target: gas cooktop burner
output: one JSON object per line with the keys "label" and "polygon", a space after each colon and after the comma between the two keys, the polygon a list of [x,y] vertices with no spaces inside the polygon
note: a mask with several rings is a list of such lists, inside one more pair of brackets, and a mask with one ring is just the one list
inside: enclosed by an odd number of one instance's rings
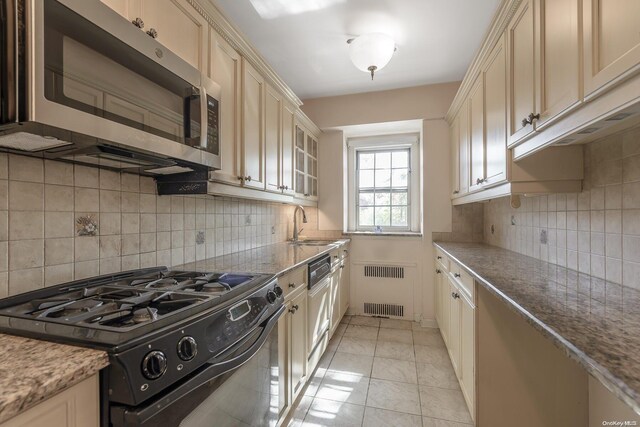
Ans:
{"label": "gas cooktop burner", "polygon": [[237,288],[254,280],[257,276],[225,273],[207,273],[161,270],[155,269],[137,274],[113,276],[112,280],[105,279],[98,284],[75,282],[66,286],[59,286],[40,291],[36,297],[11,306],[0,307],[0,315],[15,315],[40,321],[48,321],[96,329],[127,330],[155,322],[175,313],[210,302],[214,304],[217,299]]}

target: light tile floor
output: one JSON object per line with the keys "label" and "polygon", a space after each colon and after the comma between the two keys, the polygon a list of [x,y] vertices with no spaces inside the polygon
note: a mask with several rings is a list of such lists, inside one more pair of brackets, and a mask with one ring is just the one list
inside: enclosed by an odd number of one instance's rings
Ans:
{"label": "light tile floor", "polygon": [[359,426],[357,427],[468,427],[472,422],[457,380],[438,329],[423,328],[414,322],[357,316],[345,316],[330,343],[294,412],[288,427]]}

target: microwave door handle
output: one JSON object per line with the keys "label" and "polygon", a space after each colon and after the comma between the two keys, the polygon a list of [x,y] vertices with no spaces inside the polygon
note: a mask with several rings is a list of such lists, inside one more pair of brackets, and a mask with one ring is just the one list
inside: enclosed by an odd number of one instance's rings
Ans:
{"label": "microwave door handle", "polygon": [[201,85],[200,90],[200,100],[201,114],[200,147],[202,149],[207,149],[208,123],[208,110],[207,93],[205,87]]}

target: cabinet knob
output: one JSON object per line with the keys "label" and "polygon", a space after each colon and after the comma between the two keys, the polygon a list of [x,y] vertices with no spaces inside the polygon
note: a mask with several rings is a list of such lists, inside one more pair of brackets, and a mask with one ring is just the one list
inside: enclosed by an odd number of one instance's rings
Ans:
{"label": "cabinet knob", "polygon": [[305,193],[304,195],[305,197],[309,197],[311,195],[309,193]]}
{"label": "cabinet knob", "polygon": [[289,288],[294,288],[296,287],[295,283],[290,283],[288,284]]}
{"label": "cabinet knob", "polygon": [[442,259],[442,256],[437,256],[437,259],[440,260]]}
{"label": "cabinet knob", "polygon": [[454,277],[458,278],[462,276],[458,273],[454,273]]}
{"label": "cabinet knob", "polygon": [[138,17],[132,21],[132,24],[141,29],[144,28],[144,23],[142,19]]}
{"label": "cabinet knob", "polygon": [[340,267],[341,269],[345,269],[343,268],[346,266],[342,265]]}
{"label": "cabinet knob", "polygon": [[522,127],[524,127],[528,125],[533,124],[534,120],[539,120],[540,118],[540,114],[538,113],[539,114],[530,113],[529,115],[522,120]]}
{"label": "cabinet knob", "polygon": [[293,305],[288,311],[293,314],[295,314],[299,307],[297,306],[299,305]]}
{"label": "cabinet knob", "polygon": [[244,180],[248,182],[251,182],[252,180],[251,176],[247,176],[243,178],[245,179]]}
{"label": "cabinet knob", "polygon": [[151,28],[145,33],[154,39],[156,39],[158,36],[158,31],[153,28]]}
{"label": "cabinet knob", "polygon": [[486,179],[484,178],[477,178],[476,183],[477,184],[479,185],[480,184],[486,181]]}
{"label": "cabinet knob", "polygon": [[454,189],[453,194],[459,194],[459,190],[455,190]]}
{"label": "cabinet knob", "polygon": [[460,295],[458,293],[454,292],[452,292],[451,296],[455,299],[459,299],[460,297]]}
{"label": "cabinet knob", "polygon": [[441,270],[440,269],[436,269],[436,274],[441,274]]}

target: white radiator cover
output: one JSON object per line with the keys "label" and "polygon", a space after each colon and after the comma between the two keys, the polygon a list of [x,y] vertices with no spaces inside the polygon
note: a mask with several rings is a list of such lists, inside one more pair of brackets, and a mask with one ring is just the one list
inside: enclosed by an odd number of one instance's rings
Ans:
{"label": "white radiator cover", "polygon": [[414,321],[415,305],[421,303],[415,296],[415,286],[417,281],[418,271],[416,264],[402,263],[396,263],[382,264],[378,262],[368,262],[352,261],[351,268],[351,293],[352,303],[350,309],[351,314],[364,315],[374,315]]}

